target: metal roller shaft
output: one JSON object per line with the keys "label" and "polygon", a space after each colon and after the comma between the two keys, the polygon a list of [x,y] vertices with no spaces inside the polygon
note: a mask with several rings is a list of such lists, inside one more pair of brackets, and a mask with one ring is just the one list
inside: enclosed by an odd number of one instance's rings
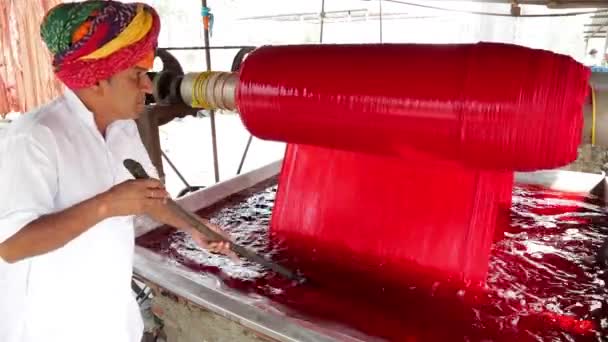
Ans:
{"label": "metal roller shaft", "polygon": [[[189,107],[209,110],[214,109],[233,111],[238,111],[236,101],[236,91],[239,80],[238,72],[212,72],[192,72],[185,75],[179,75],[168,72],[161,72],[154,75],[154,98],[157,103],[166,105],[177,104],[182,101]],[[592,119],[592,104],[587,104],[584,109],[585,126],[583,133],[583,143],[590,143],[593,129],[595,132],[595,144],[601,146],[608,146],[608,75],[593,73],[590,82],[595,91],[595,120]]]}
{"label": "metal roller shaft", "polygon": [[180,85],[180,92],[182,100],[188,105],[194,108],[228,110],[232,111],[236,110],[236,89],[238,81],[238,74],[230,72],[195,72],[184,75]]}

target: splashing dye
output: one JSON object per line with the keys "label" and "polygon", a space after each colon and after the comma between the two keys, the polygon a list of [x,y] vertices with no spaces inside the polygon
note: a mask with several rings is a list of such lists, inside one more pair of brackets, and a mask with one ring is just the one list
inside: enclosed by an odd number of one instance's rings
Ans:
{"label": "splashing dye", "polygon": [[264,296],[278,304],[289,316],[306,319],[311,317],[350,327],[368,335],[395,341],[599,341],[608,334],[608,295],[605,283],[606,273],[595,264],[594,256],[602,242],[608,235],[608,217],[600,201],[587,195],[556,192],[542,188],[516,185],[513,191],[510,224],[503,228],[504,237],[492,246],[487,282],[484,288],[458,288],[446,283],[429,281],[428,285],[394,286],[365,276],[365,270],[343,272],[312,258],[298,259],[298,254],[288,250],[270,236],[268,228],[277,188],[275,179],[271,179],[203,210],[199,214],[224,227],[238,242],[287,265],[296,265],[316,281],[313,285],[297,286],[251,263],[236,264],[226,258],[198,249],[188,236],[169,227],[162,227],[138,238],[137,243],[195,271],[214,274],[226,285],[246,294]]}

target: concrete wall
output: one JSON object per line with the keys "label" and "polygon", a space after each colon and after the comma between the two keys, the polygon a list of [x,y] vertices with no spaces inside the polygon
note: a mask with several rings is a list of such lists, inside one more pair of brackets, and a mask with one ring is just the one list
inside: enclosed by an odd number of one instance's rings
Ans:
{"label": "concrete wall", "polygon": [[591,146],[591,138],[593,110],[591,103],[586,104],[583,111],[585,126],[583,130],[583,142],[579,147],[579,151],[577,160],[568,166],[563,167],[563,169],[574,171],[597,173],[606,172],[608,169],[608,74],[598,73],[594,73],[592,80],[595,88],[596,112],[596,146]]}
{"label": "concrete wall", "polygon": [[576,161],[562,168],[566,170],[584,172],[599,173],[608,171],[608,148],[593,146],[589,144],[579,146],[579,154]]}
{"label": "concrete wall", "polygon": [[154,295],[151,301],[150,311],[155,318],[154,322],[147,320],[148,324],[155,324],[154,328],[147,325],[146,330],[152,335],[156,335],[156,342],[267,342],[272,340],[264,336],[259,335],[235,322],[189,302],[180,297],[173,294],[152,284],[146,284],[152,288]]}

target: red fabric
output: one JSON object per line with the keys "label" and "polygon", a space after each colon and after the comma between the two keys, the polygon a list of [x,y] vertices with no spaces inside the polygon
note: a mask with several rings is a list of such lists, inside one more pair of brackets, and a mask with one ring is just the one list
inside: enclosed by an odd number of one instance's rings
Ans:
{"label": "red fabric", "polygon": [[481,168],[512,170],[532,170],[562,166],[575,159],[582,132],[582,105],[586,96],[589,70],[569,57],[512,45],[481,43],[468,45],[342,45],[263,47],[251,53],[242,66],[237,96],[238,109],[245,125],[256,136],[266,139],[399,156],[408,159],[413,148],[439,157],[462,161]]}
{"label": "red fabric", "polygon": [[490,248],[495,228],[501,215],[507,216],[510,203],[505,197],[511,191],[513,174],[509,172],[481,171],[469,168],[457,162],[437,160],[420,160],[415,164],[401,159],[334,150],[318,147],[290,144],[287,149],[271,224],[273,234],[283,238],[297,254],[315,252],[314,256],[324,263],[335,264],[339,269],[362,273],[391,282],[409,280],[413,273],[426,275],[425,279],[452,278],[480,283],[486,276]]}
{"label": "red fabric", "polygon": [[511,45],[482,43],[469,45],[345,45],[263,47],[250,54],[242,66],[237,94],[238,107],[245,126],[257,137],[289,142],[271,225],[274,236],[285,241],[292,250],[305,258],[335,265],[337,269],[358,271],[365,277],[405,283],[440,278],[481,283],[485,280],[490,248],[498,222],[507,218],[514,170],[532,170],[562,166],[574,160],[581,140],[583,102],[587,93],[590,70],[568,57]]}
{"label": "red fabric", "polygon": [[107,23],[100,23],[96,28],[95,32],[92,35],[82,47],[78,49],[66,56],[64,60],[65,62],[75,60],[83,56],[85,56],[96,51],[99,47],[103,45],[101,43],[107,34],[110,29],[110,25]]}

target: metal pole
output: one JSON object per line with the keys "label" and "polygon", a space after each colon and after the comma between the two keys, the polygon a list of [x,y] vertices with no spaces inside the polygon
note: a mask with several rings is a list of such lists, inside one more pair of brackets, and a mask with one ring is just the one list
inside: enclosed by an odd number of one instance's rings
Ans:
{"label": "metal pole", "polygon": [[320,37],[319,42],[322,43],[323,43],[323,34],[324,24],[325,10],[324,12],[325,4],[325,0],[322,0],[320,18]]}
{"label": "metal pole", "polygon": [[601,60],[602,64],[600,65],[605,65],[607,60],[606,57],[606,51],[608,48],[608,32],[606,35],[605,43],[604,41],[603,50],[599,53],[601,53]]}
{"label": "metal pole", "polygon": [[[243,48],[238,52],[233,61],[231,68],[231,72],[238,72],[245,57],[247,53],[251,52],[255,48]],[[247,142],[239,165],[236,173],[238,176],[241,172],[251,144],[253,136],[250,134]]]}
{"label": "metal pole", "polygon": [[380,43],[384,42],[383,41],[383,24],[382,19],[383,15],[382,10],[382,0],[379,0],[379,27]]}
{"label": "metal pole", "polygon": [[165,151],[161,151],[161,154],[168,163],[169,165],[180,179],[184,184],[187,188],[192,188],[190,184],[186,181],[185,177],[181,174],[177,168],[172,162],[169,158],[164,152]]}
{"label": "metal pole", "polygon": [[[211,127],[212,141],[213,155],[214,169],[215,183],[219,182],[219,166],[217,150],[216,125],[215,127],[215,111],[210,109],[210,117]],[[211,71],[211,61],[209,45],[209,30],[204,24],[204,38],[205,52],[207,71]],[[205,9],[207,6],[207,0],[202,0],[202,5]]]}
{"label": "metal pole", "polygon": [[246,157],[252,141],[252,135],[250,135],[246,144],[245,150],[244,151],[236,174],[238,175],[241,173],[245,160]]}
{"label": "metal pole", "polygon": [[212,49],[210,50],[219,49],[236,49],[251,48],[255,48],[255,46],[241,45],[232,45],[230,46],[211,46],[207,47],[203,46],[193,46],[171,47],[166,47],[160,48],[158,49],[167,50],[203,50]]}
{"label": "metal pole", "polygon": [[143,144],[152,162],[158,173],[160,181],[164,184],[166,180],[162,160],[162,150],[160,141],[159,128],[158,113],[148,107],[147,106],[143,113],[136,121],[138,130]]}

